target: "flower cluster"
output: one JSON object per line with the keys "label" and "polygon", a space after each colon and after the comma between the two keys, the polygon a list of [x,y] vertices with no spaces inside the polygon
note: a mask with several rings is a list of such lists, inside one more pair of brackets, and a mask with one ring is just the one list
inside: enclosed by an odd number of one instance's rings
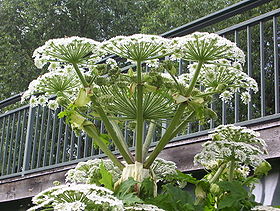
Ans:
{"label": "flower cluster", "polygon": [[[95,160],[89,160],[85,162],[81,162],[77,164],[77,166],[73,169],[69,170],[66,174],[66,181],[69,182],[75,183],[92,184],[96,184],[101,177],[99,170],[100,170],[100,166],[103,164],[106,170],[110,172],[114,183],[118,181],[120,179],[121,175],[122,172],[115,166],[111,160],[93,159]],[[152,165],[151,168],[155,175],[157,181],[162,180],[164,180],[165,177],[169,175],[173,175],[177,174],[176,169],[177,168],[175,163],[171,161],[167,161],[163,159],[159,158],[157,158]]]}
{"label": "flower cluster", "polygon": [[65,62],[72,63],[80,63],[86,61],[91,60],[95,61],[99,59],[102,54],[99,47],[100,43],[88,38],[73,37],[64,38],[54,39],[49,40],[42,46],[36,49],[33,54],[34,62],[37,67],[41,69],[45,64],[51,63],[49,68],[52,68],[52,65],[56,67],[58,63],[61,66],[65,65]]}
{"label": "flower cluster", "polygon": [[47,189],[36,196],[31,201],[36,205],[28,210],[29,211],[41,210],[43,208],[52,208],[58,211],[72,211],[97,210],[101,209],[109,211],[110,210],[120,211],[124,210],[124,206],[122,201],[113,196],[113,192],[105,188],[98,186],[94,184],[73,184],[69,185],[62,185]]}
{"label": "flower cluster", "polygon": [[[238,63],[233,63],[229,61],[224,59],[219,61],[220,63],[209,64],[205,64],[202,66],[200,75],[198,77],[198,85],[202,86],[205,88],[204,92],[215,93],[221,93],[220,97],[223,101],[228,102],[230,101],[236,92],[241,92],[242,90],[241,96],[241,100],[246,104],[251,100],[250,95],[250,90],[252,90],[255,94],[258,90],[258,86],[255,80],[247,75],[242,70],[242,66]],[[179,80],[186,83],[189,83],[191,79],[192,79],[197,67],[197,63],[192,63],[194,64],[189,65],[189,73],[179,76]]]}
{"label": "flower cluster", "polygon": [[[57,109],[58,105],[57,101],[51,100],[49,101],[50,98],[56,96],[62,96],[69,100],[73,100],[81,87],[81,84],[79,80],[76,76],[72,69],[65,70],[67,71],[60,70],[48,72],[40,76],[35,80],[32,81],[29,85],[28,90],[23,93],[22,97],[22,101],[26,100],[26,99],[30,98],[30,105],[33,106],[41,105],[42,106],[48,105],[48,107],[52,109]],[[39,97],[35,96],[39,95]]]}
{"label": "flower cluster", "polygon": [[266,144],[264,140],[259,138],[259,133],[249,129],[242,127],[231,125],[222,125],[218,127],[214,130],[214,132],[209,136],[213,139],[203,144],[202,152],[195,156],[195,162],[199,163],[208,169],[211,169],[224,162],[233,161],[239,165],[250,166],[254,168],[260,165],[264,161],[261,157],[266,150]]}
{"label": "flower cluster", "polygon": [[156,177],[156,179],[157,181],[162,180],[164,180],[166,176],[171,175],[176,175],[177,173],[176,171],[177,167],[175,163],[171,161],[167,161],[163,159],[159,158],[156,158],[156,159],[153,163],[151,167]]}
{"label": "flower cluster", "polygon": [[121,175],[121,171],[115,166],[111,160],[93,159],[95,160],[90,160],[86,162],[79,162],[75,168],[68,171],[66,175],[66,181],[68,182],[77,183],[92,184],[97,183],[100,178],[101,180],[100,167],[103,164],[106,170],[110,172],[114,183],[119,179]]}
{"label": "flower cluster", "polygon": [[129,36],[118,36],[111,39],[102,43],[101,48],[109,53],[115,54],[124,58],[134,61],[143,61],[156,59],[172,53],[173,51],[170,45],[170,40],[159,36],[153,35],[137,34]]}
{"label": "flower cluster", "polygon": [[217,61],[221,59],[227,59],[233,61],[241,63],[245,63],[245,56],[242,50],[236,46],[236,44],[218,35],[213,33],[201,32],[196,32],[182,37],[174,38],[171,44],[175,50],[175,54],[178,58],[182,58],[186,60],[195,61],[202,61],[206,63]]}

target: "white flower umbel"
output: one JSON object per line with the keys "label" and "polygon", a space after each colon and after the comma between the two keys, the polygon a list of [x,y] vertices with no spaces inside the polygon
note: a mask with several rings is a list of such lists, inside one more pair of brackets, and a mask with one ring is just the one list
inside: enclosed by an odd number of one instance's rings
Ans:
{"label": "white flower umbel", "polygon": [[151,60],[163,57],[172,53],[174,51],[169,44],[170,40],[159,36],[153,35],[137,34],[129,36],[118,36],[111,39],[102,43],[101,48],[111,54],[115,54],[121,57],[134,61],[142,61]]}
{"label": "white flower umbel", "polygon": [[29,98],[30,96],[39,94],[43,94],[45,95],[41,95],[37,100],[37,98],[31,97],[30,102],[31,105],[35,105],[35,106],[39,104],[43,106],[47,105],[47,103],[48,99],[54,96],[61,96],[65,97],[69,99],[74,99],[77,94],[78,90],[81,86],[81,84],[75,72],[71,71],[63,71],[63,69],[62,69],[54,71],[48,72],[40,76],[35,80],[32,81],[29,86],[27,91],[22,95],[22,101],[23,101]]}
{"label": "white flower umbel", "polygon": [[29,209],[29,211],[34,210],[40,210],[43,208],[52,208],[58,211],[70,211],[97,210],[106,210],[108,211],[113,210],[120,211],[124,210],[123,204],[120,200],[113,196],[113,192],[108,189],[98,186],[94,184],[73,184],[69,185],[62,185],[47,189],[33,198],[33,203],[37,205]]}
{"label": "white flower umbel", "polygon": [[99,171],[100,169],[101,164],[103,164],[106,170],[108,170],[112,175],[113,182],[116,182],[119,178],[120,180],[121,172],[117,166],[115,166],[111,160],[107,160],[95,159],[94,160],[90,160],[86,162],[80,162],[75,168],[68,171],[66,175],[66,181],[68,182],[81,183],[91,184],[97,182],[100,178],[101,180],[101,175]]}
{"label": "white flower umbel", "polygon": [[84,211],[86,207],[86,204],[83,203],[79,201],[75,201],[77,202],[72,202],[68,203],[68,202],[63,203],[59,203],[54,206],[54,211]]}
{"label": "white flower umbel", "polygon": [[100,43],[88,38],[73,37],[64,38],[54,39],[49,40],[42,46],[36,49],[33,54],[34,61],[36,66],[40,69],[47,63],[51,63],[49,68],[56,68],[56,65],[62,65],[66,62],[71,63],[82,63],[89,60],[97,60],[102,54],[99,47]]}
{"label": "white flower umbel", "polygon": [[[235,166],[243,165],[243,169],[249,166],[255,168],[261,164],[265,160],[261,157],[266,151],[266,145],[265,141],[259,138],[259,133],[249,129],[242,127],[231,125],[222,125],[218,127],[214,130],[214,132],[209,136],[213,139],[203,144],[203,148],[201,152],[195,156],[195,162],[199,163],[209,170],[217,166],[212,163],[222,163],[230,161],[234,161],[236,164]],[[247,174],[249,172],[244,172],[243,175]]]}
{"label": "white flower umbel", "polygon": [[156,158],[156,159],[151,166],[151,168],[153,171],[156,177],[156,179],[157,181],[162,180],[164,180],[166,176],[171,175],[176,175],[177,173],[176,171],[177,167],[175,163],[171,161],[167,161],[163,159],[159,158]]}
{"label": "white flower umbel", "polygon": [[135,204],[137,205],[126,207],[125,206],[125,210],[130,211],[163,211],[165,210],[161,209],[154,205],[146,204]]}
{"label": "white flower umbel", "polygon": [[182,58],[186,60],[195,61],[202,61],[205,63],[216,61],[222,59],[228,59],[232,61],[236,61],[240,63],[245,63],[245,56],[242,50],[237,47],[236,44],[218,35],[213,33],[201,32],[196,32],[185,36],[172,39],[172,43],[171,43],[173,47],[176,51],[175,56],[178,58]]}
{"label": "white flower umbel", "polygon": [[[223,101],[228,102],[231,100],[236,92],[241,92],[241,99],[243,103],[247,104],[251,99],[250,93],[248,91],[252,90],[252,93],[256,93],[258,90],[258,86],[255,80],[242,71],[242,66],[238,63],[233,63],[230,61],[224,59],[212,64],[205,64],[202,66],[200,75],[198,77],[198,82],[197,86],[202,86],[205,88],[204,93],[215,93],[219,94],[220,92],[220,97]],[[194,74],[197,67],[197,63],[192,63],[194,64],[189,65],[189,73],[184,75],[180,76],[180,80],[186,82],[184,83],[189,83]]]}

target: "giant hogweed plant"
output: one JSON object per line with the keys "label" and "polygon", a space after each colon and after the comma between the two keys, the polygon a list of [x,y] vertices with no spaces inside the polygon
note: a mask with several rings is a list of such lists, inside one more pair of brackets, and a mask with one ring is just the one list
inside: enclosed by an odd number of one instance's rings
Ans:
{"label": "giant hogweed plant", "polygon": [[[126,194],[131,197],[131,201],[139,204],[147,195],[152,198],[157,196],[156,184],[158,181],[153,166],[157,157],[171,139],[180,133],[190,121],[204,121],[215,117],[215,112],[210,109],[209,105],[214,95],[219,95],[222,100],[228,101],[233,97],[235,92],[241,93],[241,98],[244,103],[250,101],[250,91],[256,92],[258,88],[256,82],[242,71],[242,66],[245,61],[244,53],[232,42],[215,34],[197,32],[186,36],[170,39],[163,38],[159,36],[139,34],[128,36],[118,36],[101,43],[87,38],[73,37],[49,40],[45,44],[34,51],[34,58],[35,64],[39,69],[47,65],[49,72],[31,82],[29,88],[22,96],[23,100],[30,98],[31,106],[41,105],[56,109],[59,105],[65,109],[58,116],[65,117],[67,122],[77,134],[83,132],[93,139],[95,144],[106,154],[112,163],[121,173],[117,180],[111,176],[113,172],[101,166],[100,180],[95,180],[94,184],[104,185],[116,194],[120,199],[124,199]],[[131,152],[122,133],[121,124],[128,121],[136,132],[135,143],[135,157]],[[149,153],[152,138],[157,126],[165,122],[167,126],[166,131],[162,136],[153,150]],[[106,56],[113,54],[132,63],[131,68],[125,71],[121,70],[121,65],[116,61]],[[178,58],[189,63],[187,74],[177,75],[176,67]],[[108,134],[101,134],[93,122],[97,119],[103,121]],[[85,191],[73,198],[81,201],[88,200],[86,196],[91,194],[94,188],[90,187]],[[122,161],[112,153],[108,145],[110,139],[122,157]],[[148,124],[148,133],[144,135],[144,124]],[[170,192],[170,187],[166,185],[162,192]],[[47,100],[55,95],[56,100]],[[104,195],[112,193],[104,191]],[[102,58],[107,61],[100,63]],[[50,203],[58,204],[57,200]],[[146,186],[154,191],[148,191]],[[65,199],[72,198],[65,195]],[[150,68],[146,72],[146,66]]]}

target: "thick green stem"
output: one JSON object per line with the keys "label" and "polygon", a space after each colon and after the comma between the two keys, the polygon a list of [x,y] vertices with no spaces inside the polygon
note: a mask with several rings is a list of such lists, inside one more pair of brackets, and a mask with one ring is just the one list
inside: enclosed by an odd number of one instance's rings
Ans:
{"label": "thick green stem", "polygon": [[94,126],[89,124],[83,127],[85,132],[91,137],[93,138],[96,143],[105,154],[109,157],[112,162],[122,170],[123,168],[124,170],[124,166],[118,159],[111,151],[106,145],[100,138],[96,129]]}
{"label": "thick green stem", "polygon": [[119,140],[119,138],[116,133],[106,114],[103,109],[101,105],[96,101],[95,96],[91,96],[91,100],[95,106],[95,108],[98,114],[100,115],[101,119],[104,123],[105,127],[112,139],[114,143],[118,149],[120,153],[123,157],[125,161],[129,164],[133,164],[134,162],[133,158],[130,152],[127,152],[124,146],[123,145],[124,140]]}
{"label": "thick green stem", "polygon": [[171,138],[172,136],[171,140],[173,138],[182,131],[182,128],[183,130],[185,126],[189,123],[193,116],[194,116],[195,112],[194,111],[192,112],[180,123],[172,133]]}
{"label": "thick green stem", "polygon": [[226,166],[226,164],[222,164],[216,172],[214,176],[210,179],[209,183],[215,183],[220,176],[224,170]]}
{"label": "thick green stem", "polygon": [[89,87],[89,85],[87,81],[86,81],[79,68],[77,64],[75,63],[73,63],[73,66],[76,72],[84,87]]}
{"label": "thick green stem", "polygon": [[122,145],[126,151],[128,155],[130,153],[129,150],[128,144],[127,143],[120,128],[115,120],[110,120],[110,122],[112,125],[112,126],[114,129],[119,139],[120,140],[122,141]]}
{"label": "thick green stem", "polygon": [[197,79],[199,75],[201,68],[203,64],[203,62],[201,61],[199,61],[195,72],[193,77],[191,81],[188,89],[185,95],[186,97],[190,96],[191,93],[193,89],[194,88],[197,81]]}
{"label": "thick green stem", "polygon": [[150,147],[153,137],[156,127],[156,126],[155,122],[151,122],[149,126],[148,133],[147,133],[143,147],[143,160],[145,160],[148,154],[149,147]]}
{"label": "thick green stem", "polygon": [[144,127],[143,108],[143,87],[141,75],[142,75],[141,71],[141,62],[139,61],[137,61],[137,105],[136,124],[136,161],[140,162],[141,164],[143,161],[143,156],[142,152],[143,142],[143,131]]}
{"label": "thick green stem", "polygon": [[159,141],[158,145],[156,147],[147,160],[145,161],[144,166],[145,168],[149,168],[158,155],[164,148],[167,145],[171,138],[174,130],[177,126],[179,123],[182,116],[187,105],[186,103],[181,103],[179,106],[166,131],[162,137]]}
{"label": "thick green stem", "polygon": [[228,177],[228,181],[231,182],[233,180],[234,176],[235,161],[233,160],[231,160],[230,163],[229,172]]}

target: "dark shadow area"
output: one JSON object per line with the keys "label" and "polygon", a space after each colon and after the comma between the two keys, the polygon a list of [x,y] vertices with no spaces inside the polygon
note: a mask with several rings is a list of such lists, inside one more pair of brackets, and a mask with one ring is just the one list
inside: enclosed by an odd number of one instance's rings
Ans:
{"label": "dark shadow area", "polygon": [[24,199],[11,201],[0,203],[0,210],[3,211],[25,211],[29,208],[31,207],[32,201],[31,203],[31,198],[26,198]]}

